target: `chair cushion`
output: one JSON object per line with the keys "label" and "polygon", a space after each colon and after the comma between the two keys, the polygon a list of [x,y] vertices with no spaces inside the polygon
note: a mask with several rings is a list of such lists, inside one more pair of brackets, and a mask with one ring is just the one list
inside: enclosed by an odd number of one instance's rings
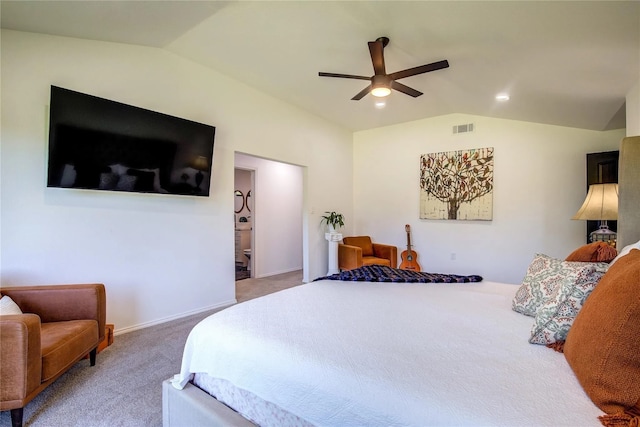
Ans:
{"label": "chair cushion", "polygon": [[353,237],[344,237],[343,240],[344,244],[353,246],[357,246],[362,248],[362,253],[363,257],[372,256],[374,255],[373,249],[373,245],[370,236],[355,236]]}
{"label": "chair cushion", "polygon": [[365,257],[363,255],[363,266],[376,265],[382,265],[391,267],[390,266],[390,260],[388,259],[380,258],[371,256]]}
{"label": "chair cushion", "polygon": [[98,322],[94,320],[74,320],[68,321],[42,323],[41,328],[42,377],[41,381],[44,382],[54,377],[74,363],[98,345],[99,339]]}

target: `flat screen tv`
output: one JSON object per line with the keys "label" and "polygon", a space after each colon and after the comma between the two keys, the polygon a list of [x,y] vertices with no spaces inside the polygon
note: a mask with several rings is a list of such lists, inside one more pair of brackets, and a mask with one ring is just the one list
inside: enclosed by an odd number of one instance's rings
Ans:
{"label": "flat screen tv", "polygon": [[51,85],[47,186],[51,187],[201,196],[209,195],[215,131],[215,127]]}

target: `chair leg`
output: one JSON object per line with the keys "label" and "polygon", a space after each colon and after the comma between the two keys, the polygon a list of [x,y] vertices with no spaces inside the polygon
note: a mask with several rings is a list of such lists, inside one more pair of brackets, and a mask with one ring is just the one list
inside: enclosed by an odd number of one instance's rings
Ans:
{"label": "chair leg", "polygon": [[12,427],[22,427],[23,419],[23,408],[17,408],[15,409],[11,409],[11,417]]}
{"label": "chair leg", "polygon": [[90,351],[89,356],[90,362],[90,366],[94,366],[96,361],[97,347]]}

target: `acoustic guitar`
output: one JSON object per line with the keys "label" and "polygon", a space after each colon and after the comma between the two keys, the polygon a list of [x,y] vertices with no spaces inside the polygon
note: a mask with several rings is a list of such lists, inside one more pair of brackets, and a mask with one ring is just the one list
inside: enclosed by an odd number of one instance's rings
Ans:
{"label": "acoustic guitar", "polygon": [[407,235],[407,250],[403,251],[401,255],[402,260],[400,265],[400,269],[416,271],[418,272],[421,271],[421,268],[417,261],[417,253],[412,249],[410,235],[410,225],[406,224],[405,228]]}

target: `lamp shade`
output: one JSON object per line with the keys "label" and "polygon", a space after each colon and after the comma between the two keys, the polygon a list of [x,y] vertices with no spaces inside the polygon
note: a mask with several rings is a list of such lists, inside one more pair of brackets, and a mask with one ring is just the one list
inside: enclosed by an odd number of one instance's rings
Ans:
{"label": "lamp shade", "polygon": [[614,220],[618,220],[618,184],[594,184],[589,187],[588,193],[582,206],[572,218],[575,220],[596,220],[601,221]]}
{"label": "lamp shade", "polygon": [[202,156],[198,156],[193,162],[193,165],[192,165],[194,169],[202,171],[206,171],[208,168],[208,162],[206,157]]}

